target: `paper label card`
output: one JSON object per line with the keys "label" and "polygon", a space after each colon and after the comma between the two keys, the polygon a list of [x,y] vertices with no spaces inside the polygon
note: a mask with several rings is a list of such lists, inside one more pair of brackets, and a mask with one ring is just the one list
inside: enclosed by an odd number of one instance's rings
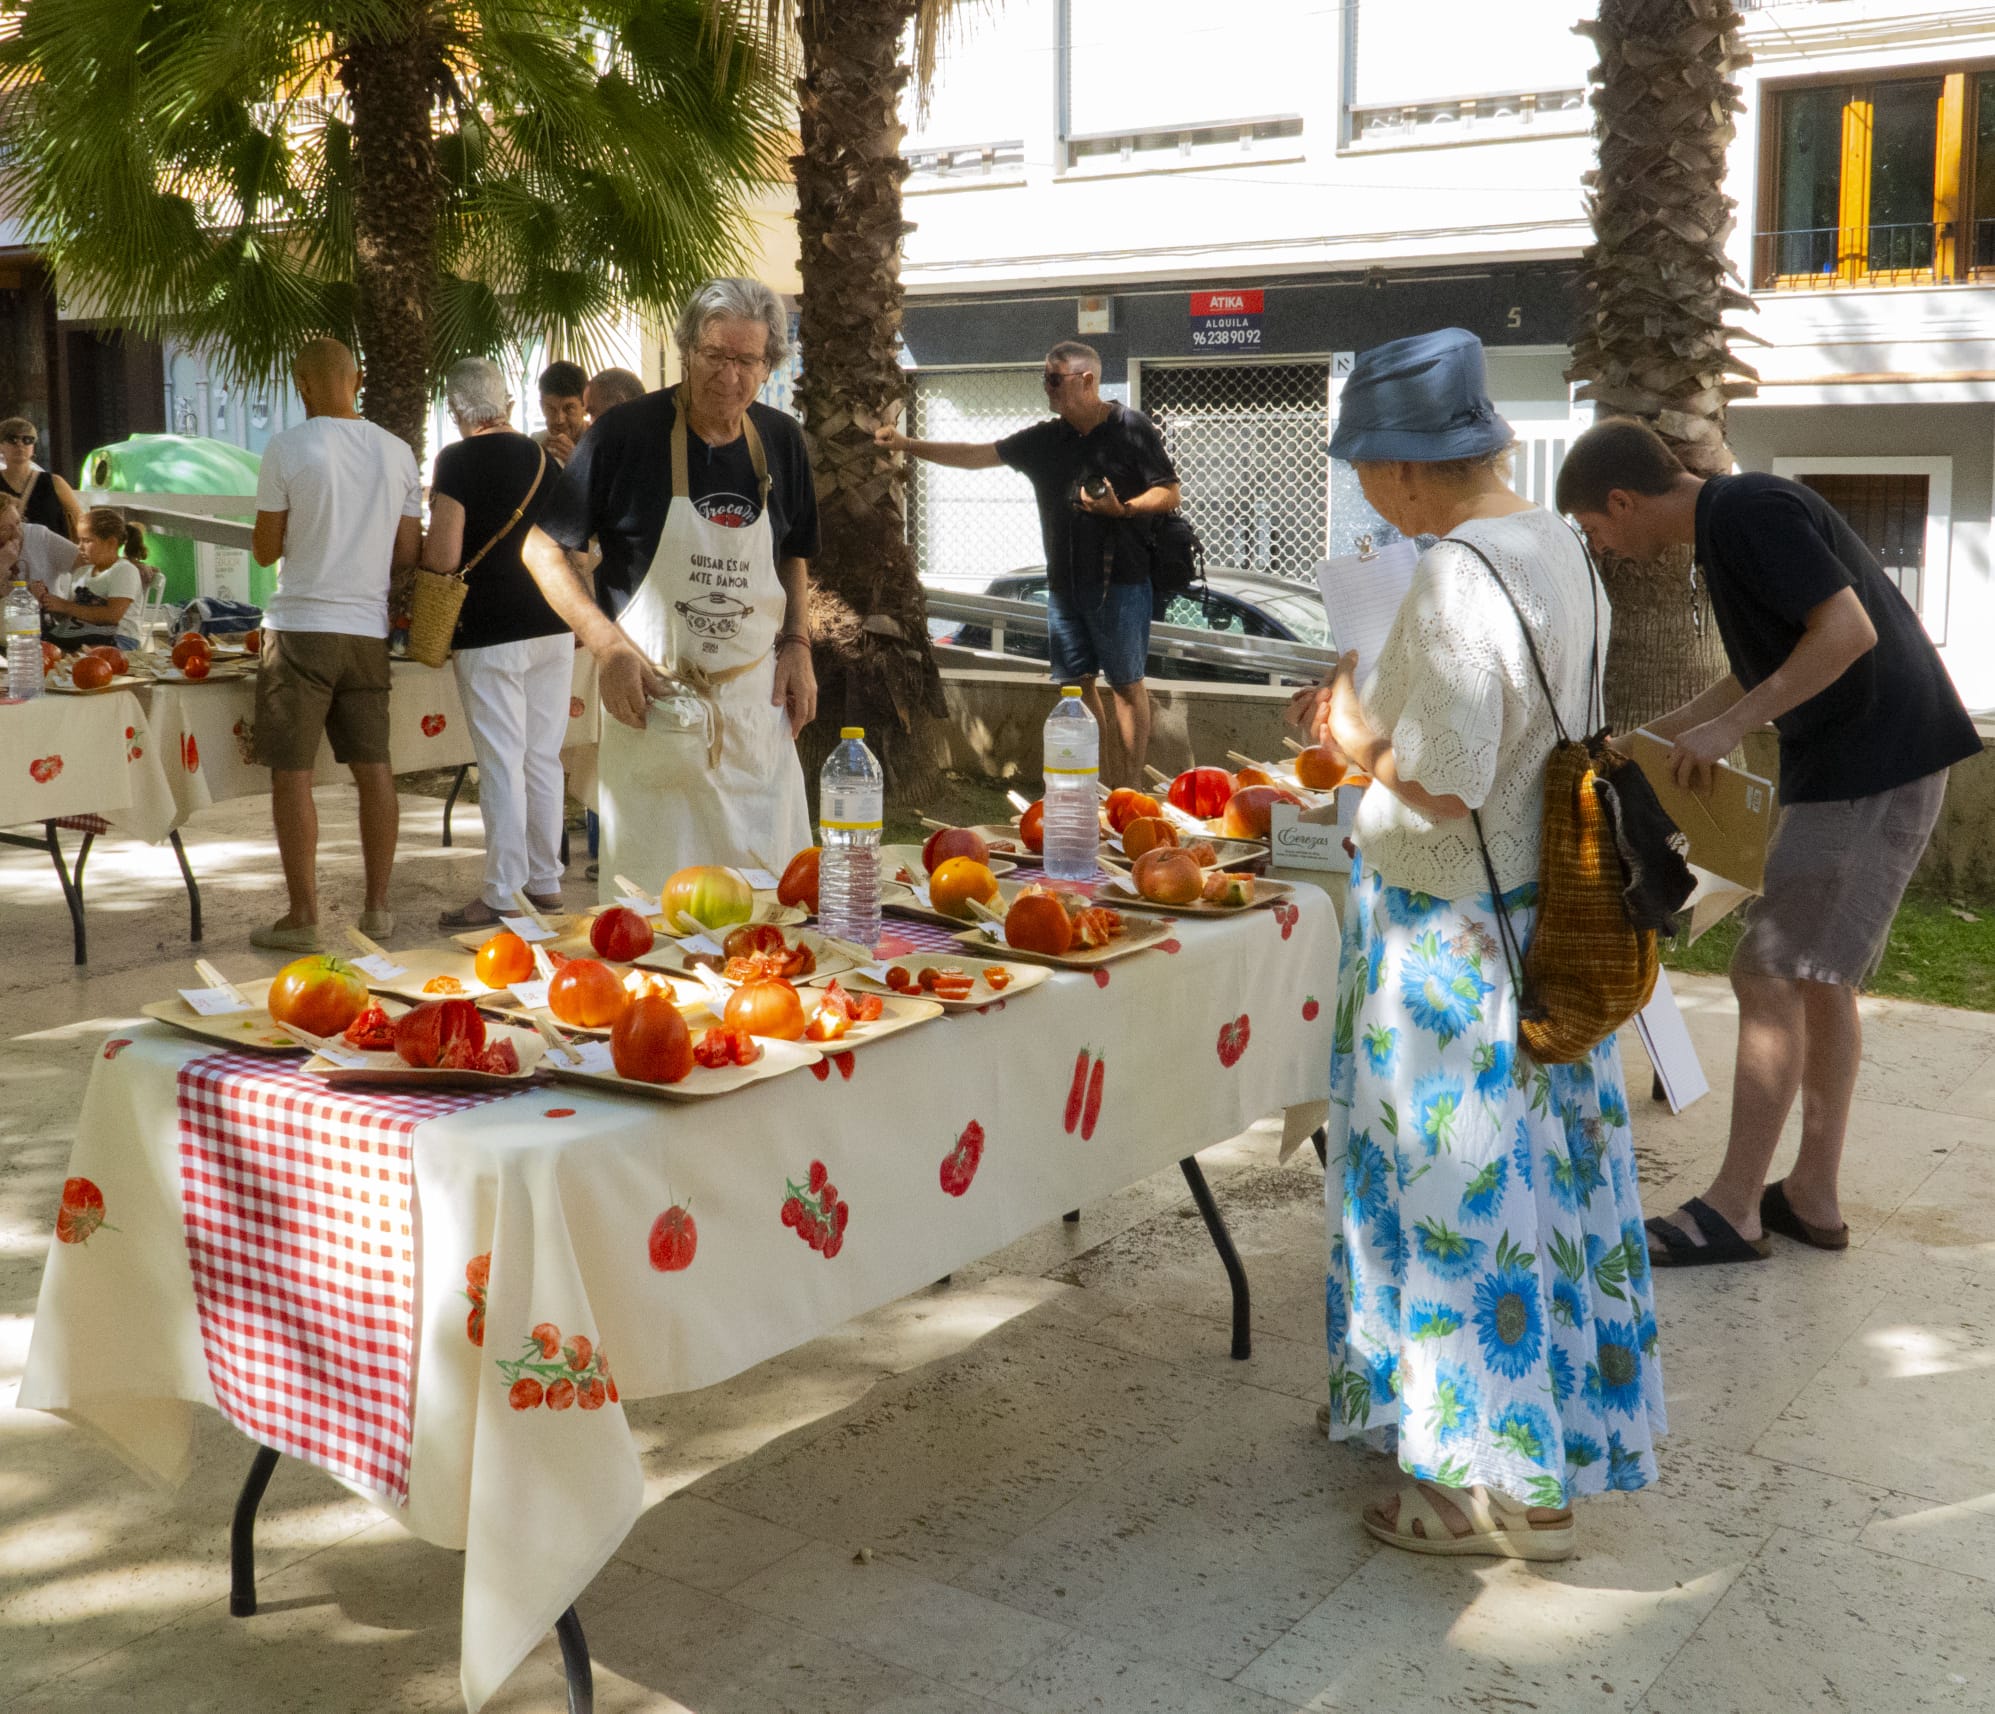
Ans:
{"label": "paper label card", "polygon": [[680,948],[689,953],[704,953],[716,956],[725,956],[723,946],[707,934],[700,933],[681,937],[677,943]]}
{"label": "paper label card", "polygon": [[662,907],[659,899],[635,895],[625,894],[617,897],[616,904],[649,918],[659,914]]}
{"label": "paper label card", "polygon": [[544,980],[515,982],[508,987],[518,1005],[528,1010],[545,1008],[548,1002],[549,981]]}
{"label": "paper label card", "polygon": [[[592,1038],[583,1040],[571,1040],[570,1045],[579,1056],[579,1062],[574,1065],[574,1069],[598,1073],[615,1073],[611,1043]],[[550,1049],[550,1055],[562,1063],[569,1063],[562,1059],[557,1050]]]}
{"label": "paper label card", "polygon": [[778,877],[767,870],[757,867],[747,867],[738,871],[753,890],[774,891],[779,885]]}
{"label": "paper label card", "polygon": [[389,980],[407,973],[405,967],[396,963],[389,956],[377,954],[354,958],[352,962],[357,969],[380,980]]}
{"label": "paper label card", "polygon": [[550,941],[559,938],[555,932],[542,927],[530,919],[519,917],[502,916],[500,920],[502,928],[511,932],[527,943]]}
{"label": "paper label card", "polygon": [[350,1068],[365,1068],[374,1063],[373,1057],[367,1053],[330,1045],[323,1045],[316,1050],[318,1057],[333,1065]]}
{"label": "paper label card", "polygon": [[200,1016],[214,1016],[245,1012],[253,1010],[236,992],[226,988],[178,989],[183,1000]]}

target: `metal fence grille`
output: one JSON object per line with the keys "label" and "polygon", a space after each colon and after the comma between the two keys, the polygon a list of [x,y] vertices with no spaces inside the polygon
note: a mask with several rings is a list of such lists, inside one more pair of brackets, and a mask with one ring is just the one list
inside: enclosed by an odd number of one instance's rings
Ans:
{"label": "metal fence grille", "polygon": [[1201,535],[1209,565],[1264,571],[1303,581],[1326,551],[1330,467],[1327,453],[1330,363],[1144,366],[1140,404],[1157,426],[1183,485],[1184,509]]}
{"label": "metal fence grille", "polygon": [[[922,579],[946,587],[981,591],[994,576],[1045,561],[1034,491],[1021,475],[1006,469],[959,470],[911,459],[908,497],[910,537]],[[910,435],[916,438],[989,443],[1048,416],[1040,363],[1026,368],[919,372],[913,377]]]}

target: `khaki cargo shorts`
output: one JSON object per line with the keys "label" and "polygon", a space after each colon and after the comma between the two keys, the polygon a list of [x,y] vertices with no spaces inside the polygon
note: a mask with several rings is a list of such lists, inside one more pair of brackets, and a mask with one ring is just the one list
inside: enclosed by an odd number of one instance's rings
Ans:
{"label": "khaki cargo shorts", "polygon": [[1748,905],[1744,931],[1731,959],[1732,972],[1863,987],[1877,971],[1905,890],[1924,853],[1943,802],[1948,771],[1943,769],[1903,785],[1862,798],[1783,805],[1767,859],[1763,895]]}
{"label": "khaki cargo shorts", "polygon": [[257,762],[276,771],[308,771],[314,767],[322,735],[329,739],[335,759],[342,764],[389,764],[390,658],[388,640],[343,633],[265,631],[260,658],[254,714],[254,745]]}

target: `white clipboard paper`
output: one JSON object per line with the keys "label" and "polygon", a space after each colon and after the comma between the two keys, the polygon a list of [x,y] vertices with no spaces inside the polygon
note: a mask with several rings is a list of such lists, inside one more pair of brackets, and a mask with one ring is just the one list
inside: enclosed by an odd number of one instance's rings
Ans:
{"label": "white clipboard paper", "polygon": [[1402,538],[1369,555],[1358,553],[1319,561],[1313,570],[1325,603],[1327,621],[1339,652],[1357,651],[1357,677],[1361,678],[1375,665],[1413,578],[1420,554],[1416,542]]}
{"label": "white clipboard paper", "polygon": [[1673,1114],[1680,1113],[1710,1092],[1708,1082],[1669,983],[1666,970],[1659,970],[1651,1000],[1633,1020]]}

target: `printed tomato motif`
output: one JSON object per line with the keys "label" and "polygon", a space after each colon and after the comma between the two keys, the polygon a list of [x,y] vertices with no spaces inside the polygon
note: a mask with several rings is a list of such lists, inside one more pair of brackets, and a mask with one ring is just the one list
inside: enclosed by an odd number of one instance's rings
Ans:
{"label": "printed tomato motif", "polygon": [[254,727],[251,721],[239,719],[232,724],[231,734],[236,744],[239,760],[246,765],[255,764]]}
{"label": "printed tomato motif", "polygon": [[1270,913],[1278,924],[1281,938],[1285,941],[1289,939],[1299,919],[1300,913],[1299,907],[1289,901],[1276,901],[1270,908]]}
{"label": "printed tomato motif", "polygon": [[1244,1012],[1237,1019],[1222,1026],[1218,1037],[1218,1054],[1222,1065],[1229,1069],[1236,1065],[1246,1049],[1250,1034],[1250,1020]]}
{"label": "printed tomato motif", "polygon": [[1318,1016],[1321,1008],[1316,998],[1312,995],[1306,998],[1301,1011],[1301,1016],[1305,1022],[1314,1022]]}
{"label": "printed tomato motif", "polygon": [[467,1337],[474,1346],[483,1347],[486,1317],[486,1292],[490,1271],[490,1252],[473,1257],[467,1264],[465,1271],[467,1286],[465,1295],[472,1307],[467,1315]]}
{"label": "printed tomato motif", "polygon": [[692,1265],[697,1247],[697,1228],[689,1209],[675,1204],[659,1215],[649,1231],[648,1246],[650,1265],[659,1272],[682,1271]]}
{"label": "printed tomato motif", "polygon": [[435,737],[445,729],[447,722],[445,716],[439,713],[432,713],[421,717],[420,728],[425,737]]}
{"label": "printed tomato motif", "polygon": [[985,1132],[980,1123],[972,1120],[961,1134],[951,1151],[941,1162],[939,1172],[940,1186],[945,1193],[954,1197],[962,1197],[969,1188],[979,1166],[984,1148]]}
{"label": "printed tomato motif", "polygon": [[1157,943],[1156,950],[1169,954],[1176,954],[1182,950],[1182,943],[1174,937]]}
{"label": "printed tomato motif", "polygon": [[571,696],[569,703],[569,716],[570,720],[582,718],[585,711],[585,706],[581,697]]}
{"label": "printed tomato motif", "polygon": [[108,1060],[114,1060],[122,1050],[131,1045],[131,1038],[114,1038],[106,1043],[103,1052],[103,1057]]}
{"label": "printed tomato motif", "polygon": [[50,782],[61,773],[64,765],[62,756],[57,754],[32,760],[29,764],[28,771],[33,781],[38,784]]}
{"label": "printed tomato motif", "polygon": [[83,1244],[104,1224],[105,1202],[100,1189],[88,1178],[72,1177],[64,1181],[56,1225],[56,1236],[61,1243]]}
{"label": "printed tomato motif", "polygon": [[[604,1352],[583,1334],[564,1335],[554,1323],[538,1323],[523,1340],[520,1357],[495,1360],[502,1378],[509,1384],[508,1402],[514,1410],[529,1410],[541,1405],[560,1412],[580,1403],[583,1410],[599,1409],[604,1402],[617,1402],[619,1395]],[[489,1266],[489,1255],[477,1258],[467,1270],[467,1279],[479,1262]],[[482,1293],[481,1283],[473,1288]]]}
{"label": "printed tomato motif", "polygon": [[838,1198],[836,1186],[830,1180],[824,1162],[813,1160],[810,1165],[806,1181],[802,1186],[786,1179],[786,1195],[779,1212],[782,1224],[791,1230],[828,1261],[840,1251],[849,1217],[849,1206]]}
{"label": "printed tomato motif", "polygon": [[562,1118],[573,1116],[576,1110],[572,1108],[561,1107],[546,1110],[544,1116],[550,1118]]}
{"label": "printed tomato motif", "polygon": [[195,736],[190,733],[182,735],[181,746],[181,759],[184,770],[190,774],[198,772],[200,767],[199,747]]}
{"label": "printed tomato motif", "polygon": [[1077,1056],[1066,1101],[1063,1125],[1069,1135],[1078,1133],[1083,1140],[1091,1140],[1100,1114],[1105,1078],[1105,1058],[1095,1058],[1092,1048],[1084,1048]]}
{"label": "printed tomato motif", "polygon": [[1111,973],[1106,967],[1098,967],[1092,972],[1094,980],[1098,988],[1104,989],[1109,986]]}

